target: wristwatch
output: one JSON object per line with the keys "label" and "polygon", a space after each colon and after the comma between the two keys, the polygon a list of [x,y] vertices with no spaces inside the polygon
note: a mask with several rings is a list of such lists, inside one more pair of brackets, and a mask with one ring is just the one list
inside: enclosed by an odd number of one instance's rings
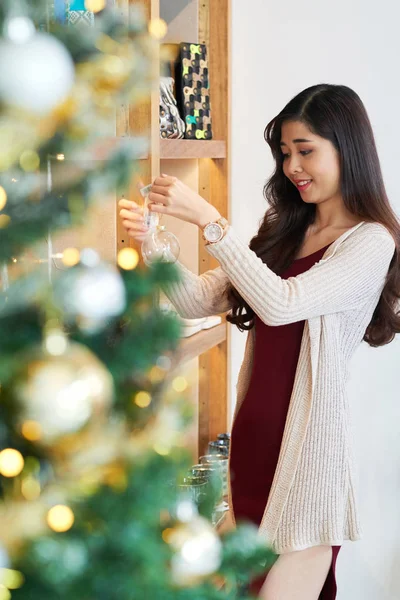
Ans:
{"label": "wristwatch", "polygon": [[210,222],[204,226],[202,233],[203,238],[207,243],[212,244],[217,242],[221,240],[224,234],[225,227],[228,225],[228,221],[223,216],[216,221]]}

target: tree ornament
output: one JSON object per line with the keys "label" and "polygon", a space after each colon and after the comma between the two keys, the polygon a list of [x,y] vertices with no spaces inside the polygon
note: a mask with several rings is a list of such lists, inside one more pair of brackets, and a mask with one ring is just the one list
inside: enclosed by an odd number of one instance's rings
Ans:
{"label": "tree ornament", "polygon": [[126,293],[122,277],[115,267],[105,262],[101,262],[99,256],[94,250],[87,248],[82,251],[80,264],[68,270],[64,275],[55,285],[56,299],[64,310],[66,321],[76,321],[81,329],[88,333],[95,333],[104,327],[108,319],[116,317],[122,313],[126,305]]}
{"label": "tree ornament", "polygon": [[222,544],[219,537],[209,521],[198,514],[196,506],[192,501],[185,499],[179,502],[176,510],[177,522],[174,526],[164,531],[163,537],[175,552],[171,560],[171,573],[173,582],[180,586],[189,586],[198,584],[204,578],[215,572],[221,564]]}
{"label": "tree ornament", "polygon": [[180,245],[178,239],[173,233],[166,231],[166,227],[159,224],[160,218],[159,214],[152,212],[149,208],[149,194],[152,186],[151,184],[139,190],[144,199],[144,214],[145,223],[149,229],[147,234],[141,245],[141,251],[144,261],[147,266],[151,266],[154,262],[158,261],[170,263],[175,263],[179,256],[180,252]]}
{"label": "tree ornament", "polygon": [[30,34],[27,25],[27,18],[19,26],[23,25],[24,36],[17,38],[14,31],[18,31],[17,20],[21,21],[20,17],[16,17],[9,20],[6,30],[9,36],[0,41],[0,62],[2,66],[0,73],[0,97],[3,102],[35,113],[39,115],[45,115],[65,100],[70,92],[74,83],[75,73],[74,65],[71,57],[64,45],[54,37],[46,33],[35,32],[34,26]]}
{"label": "tree ornament", "polygon": [[22,435],[28,424],[35,427],[37,443],[49,447],[58,443],[65,436],[79,432],[90,421],[105,415],[111,405],[113,394],[113,384],[111,375],[98,358],[83,345],[69,341],[59,353],[51,339],[54,334],[49,334],[45,342],[45,347],[36,348],[23,366],[14,384],[14,389],[19,405],[18,424]]}
{"label": "tree ornament", "polygon": [[144,261],[147,266],[151,266],[154,262],[159,261],[169,263],[175,263],[179,257],[180,249],[179,241],[173,233],[167,231],[165,226],[160,225],[152,229],[151,228],[142,243],[141,250]]}

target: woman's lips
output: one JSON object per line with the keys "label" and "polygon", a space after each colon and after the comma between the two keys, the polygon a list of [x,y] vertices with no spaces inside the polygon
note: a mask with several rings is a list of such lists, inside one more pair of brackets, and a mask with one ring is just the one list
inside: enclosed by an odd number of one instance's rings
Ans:
{"label": "woman's lips", "polygon": [[307,190],[310,186],[312,182],[312,180],[309,180],[307,183],[303,184],[301,184],[296,182],[296,186],[298,189],[298,190],[302,192]]}

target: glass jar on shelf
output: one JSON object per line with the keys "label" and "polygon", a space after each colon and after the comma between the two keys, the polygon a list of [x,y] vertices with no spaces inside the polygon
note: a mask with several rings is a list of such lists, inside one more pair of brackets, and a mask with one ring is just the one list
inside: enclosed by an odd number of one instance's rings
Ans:
{"label": "glass jar on shelf", "polygon": [[223,454],[227,456],[228,456],[229,452],[229,448],[224,441],[225,440],[213,440],[215,441],[210,441],[208,444],[208,453],[211,454]]}
{"label": "glass jar on shelf", "polygon": [[180,484],[178,486],[179,495],[183,498],[189,498],[198,506],[202,501],[206,497],[208,489],[208,479],[203,476],[196,476],[192,474],[183,478],[183,482]]}
{"label": "glass jar on shelf", "polygon": [[228,456],[221,454],[208,454],[200,457],[199,462],[205,465],[217,466],[221,470],[222,482],[222,486],[223,496],[226,496],[228,493]]}

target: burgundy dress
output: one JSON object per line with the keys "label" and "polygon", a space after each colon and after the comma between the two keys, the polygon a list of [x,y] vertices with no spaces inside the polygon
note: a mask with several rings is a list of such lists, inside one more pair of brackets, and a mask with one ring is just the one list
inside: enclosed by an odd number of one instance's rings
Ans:
{"label": "burgundy dress", "polygon": [[[231,443],[230,471],[233,509],[236,521],[247,520],[259,525],[263,515],[276,468],[299,355],[305,321],[274,327],[265,324],[255,315],[256,336],[252,371],[248,390],[238,413],[232,430]],[[298,275],[308,270],[321,259],[329,245],[312,254],[296,260],[280,275],[284,279]],[[333,562],[318,600],[335,600],[336,594],[335,565],[340,546],[333,546]],[[250,590],[255,596],[259,593],[266,575],[252,581]]]}

